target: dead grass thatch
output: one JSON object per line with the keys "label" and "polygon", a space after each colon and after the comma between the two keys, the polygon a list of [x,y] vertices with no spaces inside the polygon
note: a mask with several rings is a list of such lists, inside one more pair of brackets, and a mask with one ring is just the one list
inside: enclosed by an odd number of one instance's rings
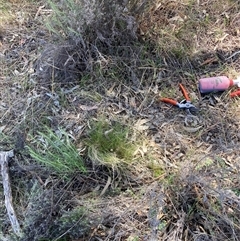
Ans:
{"label": "dead grass thatch", "polygon": [[[0,59],[1,63],[0,96],[0,150],[15,149],[16,154],[10,168],[11,181],[13,192],[13,201],[23,232],[21,239],[14,236],[5,213],[4,203],[0,202],[0,240],[8,240],[124,240],[128,241],[147,240],[185,240],[202,241],[239,240],[240,227],[239,198],[239,141],[240,135],[239,98],[229,99],[229,90],[223,93],[213,93],[203,96],[198,91],[198,78],[213,75],[225,75],[235,78],[239,71],[239,3],[235,1],[189,1],[118,1],[113,3],[108,1],[81,1],[85,8],[79,13],[70,9],[76,1],[55,1],[44,1],[15,3],[3,1],[1,24],[2,31]],[[74,173],[66,179],[39,165],[29,154],[25,148],[26,143],[41,141],[41,136],[36,135],[43,130],[43,126],[47,126],[58,136],[59,128],[65,130],[84,161],[87,173]],[[93,120],[98,121],[103,117],[110,123],[118,123],[132,131],[130,136],[124,132],[125,138],[136,144],[131,160],[123,170],[113,165],[96,164],[88,154],[85,140],[90,136]],[[159,97],[168,97],[181,101],[182,95],[178,87],[180,82],[186,86],[193,103],[200,109],[195,118],[175,107],[159,102]],[[109,127],[100,133],[105,138],[113,130]],[[54,7],[59,7],[61,14],[59,20],[57,11]],[[45,22],[52,19],[51,29]]]}

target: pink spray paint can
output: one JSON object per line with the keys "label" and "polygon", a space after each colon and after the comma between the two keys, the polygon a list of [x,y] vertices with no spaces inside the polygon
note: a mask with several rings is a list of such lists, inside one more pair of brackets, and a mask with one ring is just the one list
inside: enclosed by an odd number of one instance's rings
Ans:
{"label": "pink spray paint can", "polygon": [[201,93],[207,93],[221,91],[227,90],[230,87],[234,85],[238,85],[240,84],[240,80],[239,78],[235,80],[229,78],[225,76],[216,76],[218,77],[201,78],[199,81],[199,89]]}

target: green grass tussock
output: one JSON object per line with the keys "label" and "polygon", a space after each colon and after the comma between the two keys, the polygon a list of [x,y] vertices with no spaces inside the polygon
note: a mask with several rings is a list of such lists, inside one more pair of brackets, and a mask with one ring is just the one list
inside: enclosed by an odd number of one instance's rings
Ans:
{"label": "green grass tussock", "polygon": [[83,160],[75,146],[72,143],[68,135],[65,131],[61,130],[57,134],[47,127],[45,127],[45,132],[39,132],[37,138],[34,138],[31,145],[28,146],[29,153],[33,159],[49,168],[59,175],[71,175],[77,172],[85,172],[86,170]]}
{"label": "green grass tussock", "polygon": [[87,138],[85,142],[88,148],[88,155],[92,161],[98,164],[104,165],[112,167],[119,167],[124,165],[129,164],[133,161],[134,155],[135,150],[136,152],[136,145],[133,144],[130,139],[130,130],[128,127],[116,122],[112,124],[109,123],[105,120],[98,120],[100,121],[93,122]]}

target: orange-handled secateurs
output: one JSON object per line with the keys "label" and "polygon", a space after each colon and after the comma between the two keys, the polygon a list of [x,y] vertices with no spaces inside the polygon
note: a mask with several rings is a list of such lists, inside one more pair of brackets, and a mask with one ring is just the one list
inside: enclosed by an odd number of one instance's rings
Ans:
{"label": "orange-handled secateurs", "polygon": [[182,109],[186,109],[192,114],[197,114],[195,113],[199,110],[191,103],[191,101],[186,90],[182,84],[179,84],[181,90],[185,99],[180,102],[177,101],[172,99],[166,98],[160,98],[159,100],[163,102],[171,104],[178,107]]}

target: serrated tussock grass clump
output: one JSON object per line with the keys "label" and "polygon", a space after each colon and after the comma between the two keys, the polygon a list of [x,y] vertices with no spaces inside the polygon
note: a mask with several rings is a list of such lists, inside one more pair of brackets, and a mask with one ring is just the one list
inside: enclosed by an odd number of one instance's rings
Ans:
{"label": "serrated tussock grass clump", "polygon": [[61,217],[56,220],[52,228],[52,237],[54,238],[58,237],[59,239],[60,235],[58,234],[62,234],[61,236],[67,240],[77,239],[83,236],[89,231],[90,225],[87,219],[87,211],[85,208],[81,207],[77,207],[73,209],[74,210],[64,212]]}
{"label": "serrated tussock grass clump", "polygon": [[[54,35],[54,43],[46,46],[40,57],[35,64],[35,68],[36,74],[43,84],[48,86],[51,79],[51,85],[61,85],[78,84],[80,79],[87,74],[94,73],[95,64],[105,61],[105,55],[110,56],[114,61],[121,62],[116,56],[116,50],[120,56],[130,59],[129,54],[131,55],[133,42],[137,39],[136,34],[137,28],[135,18],[127,13],[126,3],[106,0],[102,1],[92,0],[88,1],[84,0],[70,0],[62,1],[48,0],[48,4],[52,11],[45,24],[50,33]],[[129,63],[124,65],[126,69],[129,69]],[[118,63],[113,64],[118,66]]]}
{"label": "serrated tussock grass clump", "polygon": [[[209,156],[200,168],[200,166],[186,162],[178,172],[175,172],[171,179],[168,176],[168,183],[165,184],[165,193],[167,193],[165,201],[165,208],[162,209],[165,213],[159,221],[163,223],[168,222],[168,227],[161,231],[164,238],[163,240],[174,240],[174,237],[183,237],[183,240],[201,240],[212,240],[212,239],[221,241],[230,240],[239,240],[240,236],[240,228],[239,224],[240,220],[240,213],[239,206],[235,204],[239,202],[239,196],[232,189],[239,186],[239,173],[233,174],[231,169],[226,168],[222,168],[221,164],[214,160],[214,163]],[[198,230],[200,226],[202,230]]]}
{"label": "serrated tussock grass clump", "polygon": [[93,0],[70,0],[62,1],[48,0],[49,7],[51,8],[52,12],[45,23],[48,30],[53,33],[61,39],[66,39],[71,38],[75,39],[77,38],[93,40],[97,37],[101,42],[105,42],[109,44],[113,37],[115,41],[121,34],[121,32],[127,33],[131,32],[135,36],[136,29],[134,17],[130,12],[131,8],[136,5],[130,1],[123,2],[119,1],[113,1],[105,0],[101,1]]}
{"label": "serrated tussock grass clump", "polygon": [[[69,199],[69,194],[66,192],[54,192],[52,189],[44,189],[36,180],[28,194],[28,203],[26,206],[24,214],[23,231],[23,236],[21,240],[29,240],[36,241],[40,240],[44,241],[61,240],[74,240],[79,238],[83,236],[88,232],[90,228],[90,224],[88,220],[88,209],[81,206],[77,206],[72,209],[65,210],[64,202]],[[51,215],[53,211],[56,215]]]}
{"label": "serrated tussock grass clump", "polygon": [[28,146],[29,153],[33,159],[51,169],[60,175],[65,174],[70,175],[76,172],[85,172],[86,170],[83,160],[78,151],[71,141],[68,135],[65,131],[61,130],[57,134],[47,127],[45,127],[45,132],[38,132],[38,136],[37,139],[33,140],[31,145]]}
{"label": "serrated tussock grass clump", "polygon": [[89,132],[88,137],[85,142],[88,149],[88,155],[91,160],[99,164],[103,164],[104,165],[114,167],[119,167],[125,164],[129,164],[132,162],[136,148],[134,144],[130,139],[130,129],[117,122],[111,124],[103,120],[99,120],[101,121],[93,122],[91,129]]}
{"label": "serrated tussock grass clump", "polygon": [[60,1],[62,2],[51,0],[47,1],[52,11],[52,13],[47,20],[45,24],[49,31],[53,33],[62,38],[67,38],[71,36],[81,37],[81,34],[85,32],[87,27],[92,24],[100,13],[100,5],[99,1],[93,0],[88,1],[72,0]]}

